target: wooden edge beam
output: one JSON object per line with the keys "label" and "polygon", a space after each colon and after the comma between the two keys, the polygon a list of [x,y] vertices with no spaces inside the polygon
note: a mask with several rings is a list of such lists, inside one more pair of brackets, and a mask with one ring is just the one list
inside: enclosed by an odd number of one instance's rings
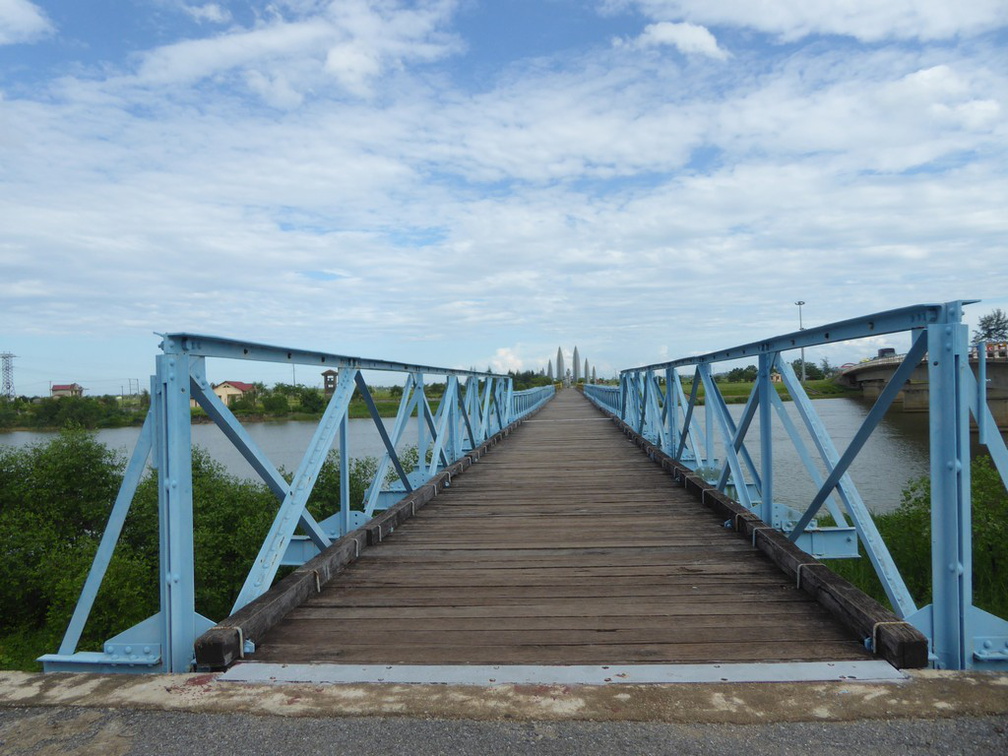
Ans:
{"label": "wooden edge beam", "polygon": [[810,595],[844,625],[864,640],[867,647],[896,668],[922,668],[928,666],[928,639],[924,634],[830,569],[827,565],[802,550],[780,531],[764,522],[760,517],[724,493],[640,435],[630,426],[612,413],[599,408],[637,446],[732,529],[766,554],[786,575],[795,580],[795,585]]}
{"label": "wooden edge beam", "polygon": [[341,571],[359,557],[363,549],[380,542],[450,485],[451,478],[461,474],[529,418],[538,413],[540,408],[521,419],[512,423],[474,449],[358,529],[350,532],[331,544],[328,548],[279,581],[266,592],[198,637],[194,644],[197,669],[223,670],[244,657],[244,641],[261,637],[310,596],[318,592]]}

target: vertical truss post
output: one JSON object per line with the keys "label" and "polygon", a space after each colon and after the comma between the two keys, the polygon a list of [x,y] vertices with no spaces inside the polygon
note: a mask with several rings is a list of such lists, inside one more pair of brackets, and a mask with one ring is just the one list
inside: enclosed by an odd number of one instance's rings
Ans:
{"label": "vertical truss post", "polygon": [[512,377],[499,378],[503,389],[504,398],[503,405],[506,415],[505,419],[502,423],[502,429],[516,420],[513,409],[512,402],[514,391]]}
{"label": "vertical truss post", "polygon": [[621,373],[620,378],[620,384],[619,409],[618,414],[621,420],[631,425],[629,418],[631,409],[629,399],[629,389],[631,378],[630,373]]}
{"label": "vertical truss post", "polygon": [[339,536],[345,535],[351,531],[350,472],[350,458],[349,447],[348,418],[345,414],[340,420],[338,431],[339,457],[340,493]]}
{"label": "vertical truss post", "polygon": [[666,444],[663,418],[664,402],[665,398],[661,390],[657,374],[653,369],[646,372],[646,379],[649,395],[647,403],[647,423],[649,431],[649,438],[663,448]]}
{"label": "vertical truss post", "polygon": [[[428,428],[426,418],[427,402],[424,387],[424,377],[422,373],[412,373],[413,383],[414,400],[417,416],[417,434],[418,466],[422,469],[426,462],[426,455],[429,442]],[[407,389],[409,386],[409,380],[407,380]]]}
{"label": "vertical truss post", "polygon": [[758,406],[761,458],[761,494],[760,517],[765,523],[773,523],[774,503],[772,437],[772,398],[771,393],[775,391],[771,378],[771,369],[775,360],[775,355],[763,352],[759,355],[757,395]]}
{"label": "vertical truss post", "polygon": [[447,409],[448,427],[448,438],[449,458],[453,460],[460,458],[461,443],[459,425],[460,404],[462,400],[460,383],[456,375],[448,376],[444,399],[448,404]]}
{"label": "vertical truss post", "polygon": [[481,429],[481,436],[482,440],[486,440],[492,433],[492,424],[491,419],[494,379],[490,378],[486,378],[483,383],[481,405],[481,417],[480,421]]}
{"label": "vertical truss post", "polygon": [[190,424],[189,357],[173,340],[165,339],[164,354],[157,356],[155,381],[156,423],[156,466],[158,471],[160,542],[160,595],[164,669],[173,672],[186,672],[192,667],[194,642],[196,637],[195,614],[191,430]]}
{"label": "vertical truss post", "polygon": [[638,433],[652,442],[653,438],[649,433],[649,410],[652,397],[651,390],[650,371],[642,371],[640,375],[641,393],[641,402],[639,416],[639,428]]}
{"label": "vertical truss post", "polygon": [[[692,444],[694,468],[703,464],[697,457],[700,447],[696,440],[696,434],[693,422],[693,415],[698,393],[699,380],[695,375],[689,398],[686,402],[686,408],[683,423],[683,430],[674,456],[676,460],[682,461],[688,439]],[[681,398],[684,394],[679,377],[676,372],[677,393]]]}
{"label": "vertical truss post", "polygon": [[[705,458],[702,464],[706,467],[713,468],[715,463],[714,442],[715,437],[714,420],[715,396],[711,396],[711,392],[705,386],[704,409]],[[701,367],[705,367],[709,375],[709,364],[697,365],[697,371],[694,378],[695,383],[702,382]],[[709,381],[713,385],[713,378]]]}
{"label": "vertical truss post", "polygon": [[470,449],[474,448],[485,439],[481,406],[478,377],[470,376],[465,380],[465,417],[470,438]]}
{"label": "vertical truss post", "polygon": [[668,367],[665,371],[665,405],[666,411],[665,415],[666,427],[665,439],[668,444],[662,448],[666,454],[673,455],[678,445],[679,435],[678,421],[680,412],[680,400],[679,391],[676,390],[677,376],[674,368]]}
{"label": "vertical truss post", "polygon": [[628,393],[628,415],[630,418],[628,421],[637,433],[643,436],[644,431],[643,422],[643,405],[642,401],[643,385],[643,373],[640,371],[634,371],[631,375],[632,377]]}
{"label": "vertical truss post", "polygon": [[959,313],[950,314],[947,321],[927,326],[928,348],[931,468],[933,635],[934,652],[941,668],[964,669],[971,665],[972,641],[969,625],[972,602],[972,564],[970,464],[968,397],[963,372],[969,370],[967,326],[958,322]]}

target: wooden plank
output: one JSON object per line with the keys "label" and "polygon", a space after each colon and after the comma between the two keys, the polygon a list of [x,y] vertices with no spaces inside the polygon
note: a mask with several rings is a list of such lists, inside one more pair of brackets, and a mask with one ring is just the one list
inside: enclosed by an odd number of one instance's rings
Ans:
{"label": "wooden plank", "polygon": [[409,521],[388,516],[389,528],[373,530],[381,540],[319,593],[310,596],[271,631],[256,637],[256,659],[286,662],[326,661],[435,664],[480,663],[590,664],[659,662],[776,661],[866,658],[860,637],[838,624],[760,551],[727,529],[664,469],[647,458],[578,394],[564,391],[536,417],[508,433],[508,440],[480,451],[463,475],[454,469],[436,496]]}
{"label": "wooden plank", "polygon": [[[558,612],[570,601],[574,612],[600,614],[629,611],[627,605],[648,602],[662,605],[675,604],[675,610],[666,610],[673,614],[693,609],[740,615],[739,603],[746,598],[761,612],[772,611],[774,605],[800,604],[803,614],[808,606],[815,606],[815,601],[797,591],[778,590],[772,594],[755,590],[733,602],[730,598],[704,595],[685,586],[678,590],[666,588],[639,588],[630,593],[624,590],[604,592],[572,588],[562,589],[553,587],[541,588],[538,592],[532,587],[497,588],[492,593],[486,589],[454,590],[452,600],[447,600],[443,592],[421,592],[410,586],[378,589],[354,584],[343,588],[339,593],[329,591],[307,598],[300,608],[360,606],[396,606],[403,607],[508,605],[519,608],[523,614],[540,603],[556,607]],[[649,610],[645,613],[661,614],[661,610]],[[719,599],[727,601],[725,605],[718,604]]]}
{"label": "wooden plank", "polygon": [[[701,626],[613,628],[588,628],[584,627],[500,629],[490,628],[413,628],[406,631],[369,628],[365,631],[355,626],[352,635],[344,628],[327,621],[298,620],[285,625],[285,633],[311,645],[374,645],[408,647],[465,647],[624,645],[688,644],[697,642],[701,631],[712,628]],[[748,625],[744,627],[723,627],[717,633],[718,643],[768,643],[787,644],[803,641],[848,643],[852,640],[836,625],[782,629],[778,623],[773,625]]]}
{"label": "wooden plank", "polygon": [[[617,614],[592,616],[544,614],[532,616],[503,611],[494,611],[494,607],[482,607],[480,612],[443,611],[434,616],[419,616],[414,610],[408,617],[398,608],[354,612],[347,610],[336,612],[308,608],[298,614],[297,624],[315,621],[322,623],[333,633],[348,633],[350,637],[370,638],[374,632],[410,633],[419,627],[426,631],[445,633],[473,630],[515,630],[528,631],[547,630],[551,631],[589,628],[600,631],[623,629],[667,629],[673,621],[677,629],[691,628],[695,631],[715,630],[724,626],[725,618],[732,616],[733,612],[723,609],[721,613],[682,615]],[[818,632],[837,633],[837,625],[829,618],[811,618],[803,625],[802,631],[809,634]],[[780,615],[768,612],[747,618],[747,626],[753,628],[779,627]]]}
{"label": "wooden plank", "polygon": [[[761,643],[747,641],[740,643],[713,642],[688,644],[618,645],[546,645],[475,647],[465,649],[465,664],[601,664],[658,663],[666,664],[689,663],[739,663],[805,661],[828,661],[865,658],[856,642],[820,643],[813,644]],[[460,650],[454,646],[425,647],[420,654],[415,647],[395,645],[332,645],[316,647],[311,654],[305,655],[304,648],[296,642],[274,641],[270,646],[257,651],[255,658],[264,661],[288,663],[322,662],[367,664],[379,659],[386,664],[459,664]]]}

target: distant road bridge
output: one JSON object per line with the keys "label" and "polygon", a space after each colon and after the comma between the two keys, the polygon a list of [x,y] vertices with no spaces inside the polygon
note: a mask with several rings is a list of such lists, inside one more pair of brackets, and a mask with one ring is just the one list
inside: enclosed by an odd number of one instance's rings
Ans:
{"label": "distant road bridge", "polygon": [[[979,349],[971,347],[969,355],[969,365],[976,377],[981,365],[985,366],[985,381],[988,405],[999,428],[1008,427],[1008,343],[984,344],[982,350],[985,359],[981,362]],[[879,396],[907,355],[892,355],[844,366],[839,373],[838,382],[851,388],[860,389],[866,398],[874,399]],[[893,404],[907,412],[927,412],[929,408],[929,366],[925,355],[904,383]]]}
{"label": "distant road bridge", "polygon": [[[970,479],[970,418],[1004,480],[1008,475],[1008,452],[986,401],[986,360],[972,374],[961,301],[878,313],[696,356],[623,370],[618,385],[583,385],[583,389],[515,391],[509,376],[359,358],[187,334],[166,334],[151,382],[152,406],[60,650],[41,658],[47,671],[181,672],[196,668],[268,669],[270,677],[298,663],[327,663],[329,678],[449,682],[562,679],[567,682],[669,681],[688,663],[719,679],[811,679],[864,675],[859,665],[884,660],[895,667],[1008,668],[1008,622],[973,606]],[[202,406],[277,497],[280,507],[229,616],[216,623],[195,610],[190,397]],[[929,387],[933,600],[921,607],[911,595],[847,469],[926,354]],[[204,363],[217,358],[293,363],[338,370],[337,386],[298,470],[288,482],[209,387]],[[913,343],[853,438],[838,450],[786,358],[788,352],[817,345],[908,331]],[[89,652],[77,648],[147,459],[159,474],[161,610]],[[354,390],[362,394],[386,450],[363,502],[350,501],[347,418]],[[775,499],[774,425],[782,425],[818,492],[800,507],[786,506]],[[738,359],[758,360],[758,379],[738,420],[729,412],[711,368]],[[323,460],[337,437],[342,448],[339,509],[317,521],[305,507]],[[859,547],[879,575],[892,612],[833,574],[821,560],[859,555]],[[381,422],[366,376],[394,372],[405,385],[392,431]],[[418,460],[409,470],[397,453],[411,417],[416,419]],[[426,389],[431,376],[445,376],[443,395],[432,401]],[[793,401],[785,407],[771,379],[780,374]],[[277,582],[282,564],[296,568]],[[686,394],[680,370],[692,380]]]}

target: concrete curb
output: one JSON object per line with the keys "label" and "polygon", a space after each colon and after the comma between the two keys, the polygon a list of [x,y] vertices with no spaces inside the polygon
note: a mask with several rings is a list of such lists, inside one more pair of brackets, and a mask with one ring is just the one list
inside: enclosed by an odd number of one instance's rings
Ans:
{"label": "concrete curb", "polygon": [[509,685],[486,687],[400,684],[270,685],[222,682],[217,674],[165,675],[110,675],[75,673],[32,674],[0,671],[0,708],[43,707],[75,707],[298,717],[407,717],[484,720],[607,721],[702,724],[792,722],[837,722],[861,720],[1008,716],[1008,673],[954,672],[914,670],[906,681],[874,684],[848,681],[824,683],[729,683],[613,686]]}

